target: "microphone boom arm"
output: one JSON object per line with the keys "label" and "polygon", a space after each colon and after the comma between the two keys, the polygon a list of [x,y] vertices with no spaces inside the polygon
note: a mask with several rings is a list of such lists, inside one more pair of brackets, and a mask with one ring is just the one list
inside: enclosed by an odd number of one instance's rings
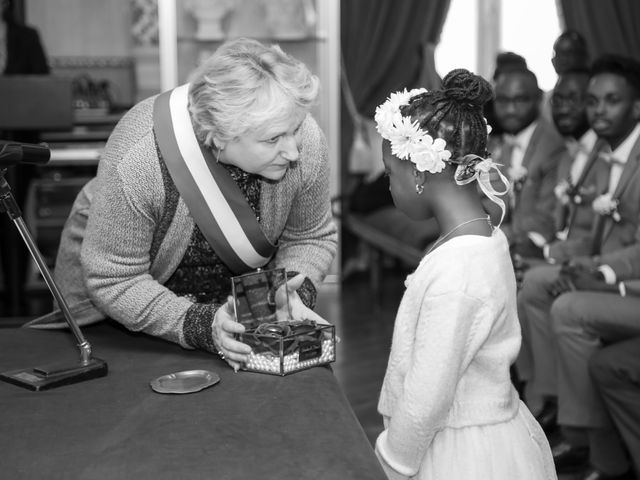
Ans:
{"label": "microphone boom arm", "polygon": [[11,188],[4,177],[5,169],[0,169],[0,212],[5,210],[16,226],[38,268],[64,316],[67,323],[76,338],[80,352],[80,363],[71,366],[63,364],[17,370],[9,372],[0,373],[0,380],[38,391],[107,375],[108,366],[104,361],[93,357],[90,343],[84,337],[51,273],[24,221],[20,210],[11,192]]}

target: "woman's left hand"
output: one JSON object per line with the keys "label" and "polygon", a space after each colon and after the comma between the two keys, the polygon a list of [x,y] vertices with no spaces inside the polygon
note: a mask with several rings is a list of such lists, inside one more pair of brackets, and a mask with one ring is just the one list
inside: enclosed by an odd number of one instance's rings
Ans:
{"label": "woman's left hand", "polygon": [[[288,321],[292,320],[297,321],[312,320],[319,324],[328,324],[328,322],[304,304],[297,292],[297,289],[300,288],[305,279],[304,274],[299,274],[290,279],[283,285],[277,289],[275,298],[276,304],[277,317],[279,321]],[[287,305],[287,293],[288,295],[289,305]]]}

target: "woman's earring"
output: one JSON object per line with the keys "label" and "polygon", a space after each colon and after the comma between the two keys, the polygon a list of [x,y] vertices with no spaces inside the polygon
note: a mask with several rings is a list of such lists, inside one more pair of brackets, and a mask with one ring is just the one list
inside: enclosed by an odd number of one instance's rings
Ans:
{"label": "woman's earring", "polygon": [[220,156],[222,149],[223,148],[218,148],[217,150],[216,159],[216,163],[220,163]]}
{"label": "woman's earring", "polygon": [[424,189],[424,185],[422,184],[417,184],[416,183],[415,188],[417,195],[421,195],[423,193]]}

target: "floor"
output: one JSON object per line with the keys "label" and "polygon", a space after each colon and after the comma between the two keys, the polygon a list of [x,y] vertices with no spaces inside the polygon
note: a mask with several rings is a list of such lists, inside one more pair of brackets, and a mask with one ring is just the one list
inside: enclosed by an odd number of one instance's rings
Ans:
{"label": "floor", "polygon": [[[356,273],[341,283],[325,283],[319,292],[317,312],[336,326],[336,334],[340,339],[337,348],[337,359],[332,365],[334,372],[367,436],[372,444],[382,429],[381,418],[377,411],[377,401],[385,370],[391,342],[395,313],[404,289],[403,283],[408,271],[398,266],[387,266],[381,279],[383,293],[377,298],[373,298],[369,287],[368,278],[364,273]],[[0,327],[16,326],[24,322],[24,318],[6,318],[0,318]],[[560,475],[558,480],[579,480],[577,475]]]}
{"label": "floor", "polygon": [[[372,445],[382,428],[381,418],[376,409],[378,397],[385,370],[392,334],[395,312],[403,292],[403,281],[408,272],[399,267],[387,268],[382,278],[383,293],[379,299],[372,298],[366,275],[359,273],[350,277],[340,286],[336,284],[325,284],[319,293],[317,310],[325,318],[336,325],[336,334],[341,338],[337,350],[337,358],[333,366],[334,372],[352,406],[352,407]],[[564,474],[559,476],[559,480],[578,480],[579,476],[574,474]]]}

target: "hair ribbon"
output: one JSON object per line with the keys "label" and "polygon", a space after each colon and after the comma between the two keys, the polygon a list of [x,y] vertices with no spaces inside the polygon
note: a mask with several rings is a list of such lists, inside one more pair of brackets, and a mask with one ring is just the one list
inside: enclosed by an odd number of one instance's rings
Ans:
{"label": "hair ribbon", "polygon": [[[506,207],[504,201],[499,197],[507,194],[510,188],[510,184],[508,180],[502,173],[499,168],[502,165],[493,162],[493,160],[484,158],[474,154],[466,154],[456,169],[455,180],[458,185],[466,185],[476,180],[482,191],[490,200],[501,208],[501,216],[498,228],[503,220],[505,215]],[[496,170],[500,180],[505,187],[505,191],[499,191],[494,188],[491,182],[491,171]],[[463,173],[466,169],[468,172],[469,163],[477,161],[472,167],[473,175],[466,178],[459,178],[458,173]]]}

